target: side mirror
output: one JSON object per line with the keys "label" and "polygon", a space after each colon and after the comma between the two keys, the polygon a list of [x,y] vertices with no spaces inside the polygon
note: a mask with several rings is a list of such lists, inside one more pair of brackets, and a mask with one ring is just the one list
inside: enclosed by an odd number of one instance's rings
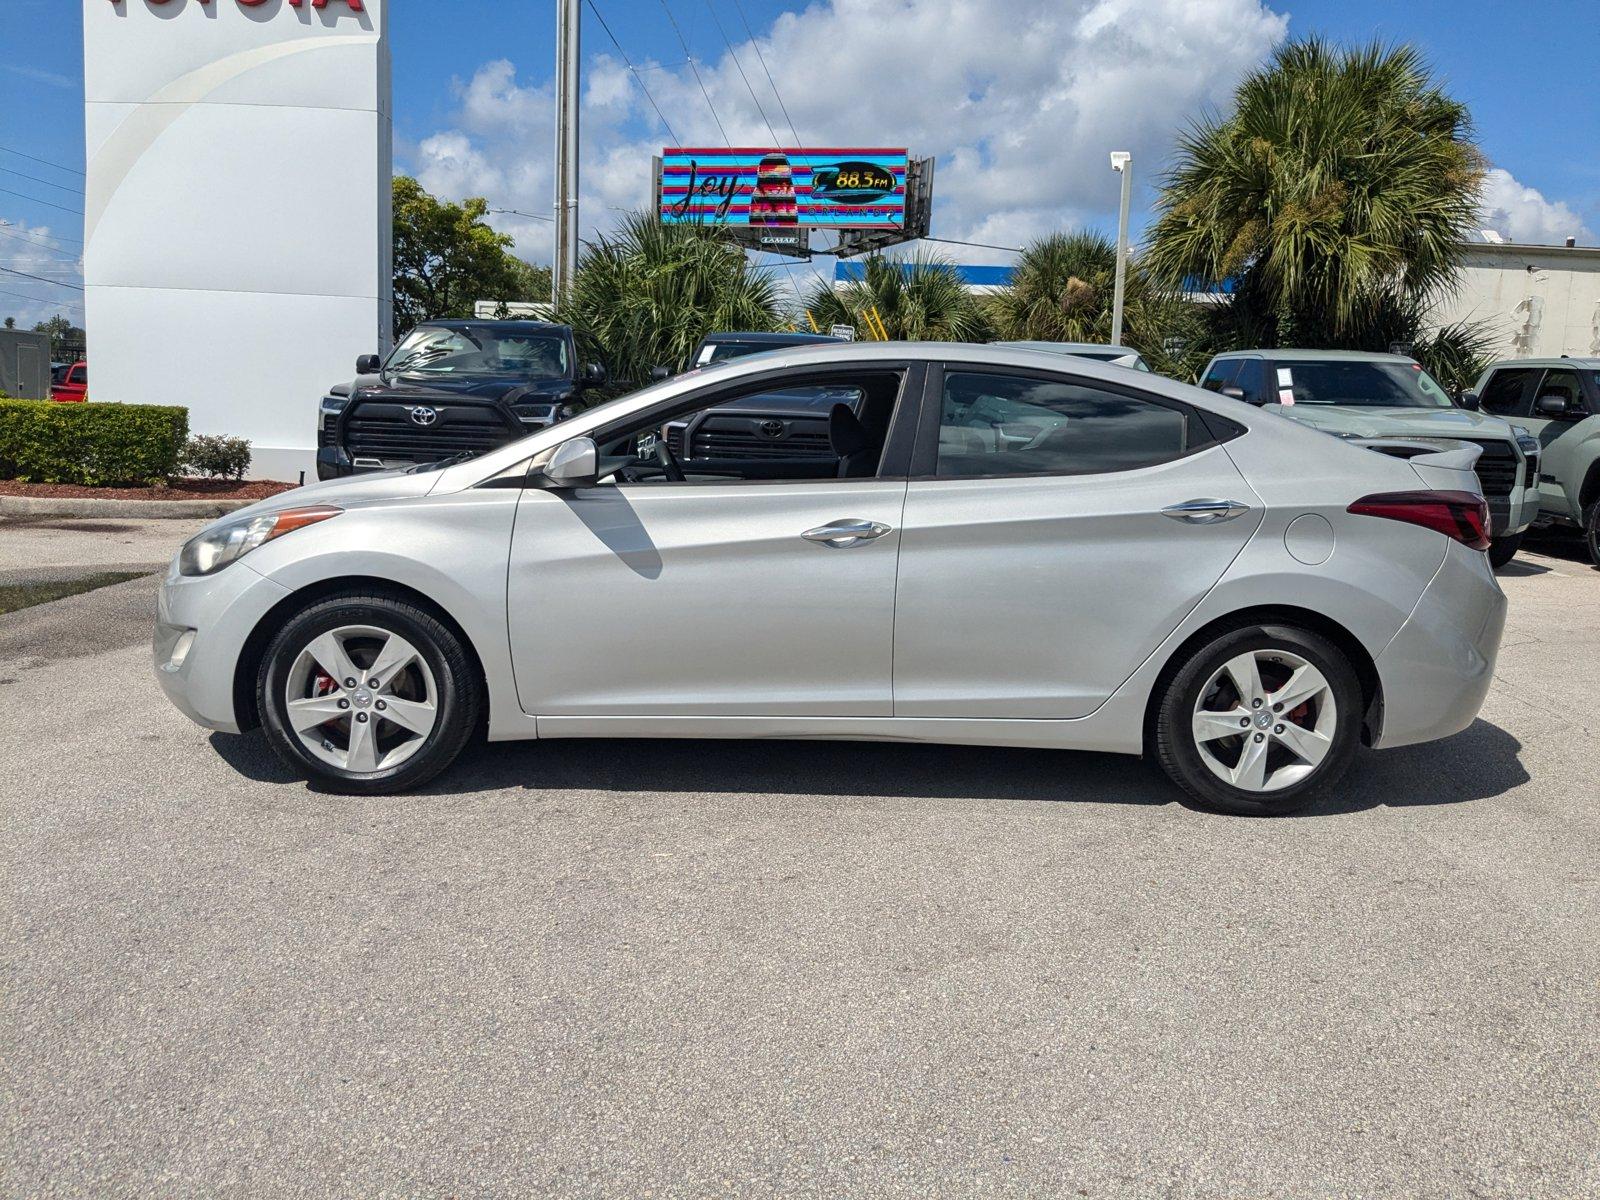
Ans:
{"label": "side mirror", "polygon": [[1554,393],[1547,393],[1539,397],[1535,406],[1535,411],[1537,415],[1546,417],[1559,418],[1566,416],[1570,410],[1570,404],[1568,398],[1562,395]]}
{"label": "side mirror", "polygon": [[380,356],[375,354],[365,354],[358,357],[356,361],[356,371],[358,375],[376,374],[381,370],[382,360]]}
{"label": "side mirror", "polygon": [[1219,394],[1242,401],[1246,400],[1246,395],[1243,389],[1236,386],[1224,386],[1219,389]]}
{"label": "side mirror", "polygon": [[1458,406],[1469,411],[1480,411],[1481,405],[1480,399],[1477,393],[1470,391],[1461,391],[1456,398]]}
{"label": "side mirror", "polygon": [[584,364],[581,368],[579,379],[580,384],[585,387],[595,387],[602,386],[608,381],[608,372],[603,364],[593,362]]}
{"label": "side mirror", "polygon": [[598,462],[598,449],[592,438],[581,436],[570,439],[558,446],[542,470],[542,477],[548,486],[559,488],[588,486],[597,482]]}
{"label": "side mirror", "polygon": [[650,381],[654,383],[662,382],[672,377],[673,372],[667,367],[662,365],[658,365],[651,368],[649,375]]}

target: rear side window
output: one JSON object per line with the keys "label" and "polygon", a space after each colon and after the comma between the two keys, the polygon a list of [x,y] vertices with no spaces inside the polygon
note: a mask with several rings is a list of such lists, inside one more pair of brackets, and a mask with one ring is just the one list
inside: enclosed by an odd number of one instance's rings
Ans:
{"label": "rear side window", "polygon": [[1538,369],[1501,369],[1492,373],[1480,396],[1480,404],[1483,410],[1499,416],[1524,416],[1529,414],[1532,402],[1528,386],[1531,379],[1539,374]]}
{"label": "rear side window", "polygon": [[1211,363],[1201,383],[1202,388],[1216,392],[1233,382],[1239,372],[1242,359],[1218,359]]}
{"label": "rear side window", "polygon": [[940,417],[936,472],[939,477],[1104,473],[1145,467],[1180,457],[1191,447],[1187,416],[1182,410],[1075,382],[1019,375],[953,371],[945,376]]}

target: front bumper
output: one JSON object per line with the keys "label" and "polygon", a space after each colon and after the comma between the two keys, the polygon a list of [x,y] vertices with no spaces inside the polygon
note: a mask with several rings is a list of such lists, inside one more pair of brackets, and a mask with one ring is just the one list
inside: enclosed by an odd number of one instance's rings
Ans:
{"label": "front bumper", "polygon": [[1464,729],[1474,721],[1490,686],[1505,622],[1507,602],[1484,554],[1452,541],[1441,565],[1404,624],[1376,660],[1383,701],[1383,725],[1372,743],[1381,749],[1445,738]]}
{"label": "front bumper", "polygon": [[169,700],[182,712],[202,727],[236,733],[241,730],[233,692],[237,665],[248,638],[268,612],[290,592],[239,561],[210,576],[195,578],[178,575],[175,561],[158,593],[158,612],[152,643],[155,677]]}

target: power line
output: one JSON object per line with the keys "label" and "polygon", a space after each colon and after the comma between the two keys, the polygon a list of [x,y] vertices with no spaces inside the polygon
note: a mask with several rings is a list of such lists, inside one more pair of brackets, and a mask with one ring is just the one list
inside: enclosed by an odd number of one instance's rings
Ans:
{"label": "power line", "polygon": [[734,5],[756,54],[795,140],[795,148],[802,148],[800,137],[774,80],[761,49],[739,0],[734,0]]}
{"label": "power line", "polygon": [[554,223],[554,218],[547,216],[503,208],[489,208],[484,211],[490,214],[501,214],[514,215],[545,222]]}
{"label": "power line", "polygon": [[83,187],[73,187],[52,182],[48,180],[26,174],[10,168],[0,167],[0,171],[29,181],[59,189],[75,196],[83,196]]}
{"label": "power line", "polygon": [[11,195],[31,202],[40,204],[81,216],[85,214],[80,210],[38,199],[10,189],[0,188],[0,193]]}
{"label": "power line", "polygon": [[12,154],[22,158],[61,170],[81,177],[85,175],[83,171],[44,159],[36,157],[8,147],[0,146],[0,151]]}
{"label": "power line", "polygon": [[58,255],[66,260],[76,262],[81,256],[65,250],[40,244],[24,236],[12,234],[0,229],[0,235],[21,243],[34,246],[42,251]]}
{"label": "power line", "polygon": [[774,147],[781,143],[781,139],[776,132],[747,77],[726,33],[712,5],[710,0],[705,0],[705,4],[736,68],[773,140]]}
{"label": "power line", "polygon": [[71,301],[49,300],[3,289],[0,289],[1,294],[43,305],[60,307],[70,309],[83,307],[82,302],[75,300]]}
{"label": "power line", "polygon": [[730,144],[728,137],[698,70],[692,53],[666,0],[659,1],[688,59],[691,70],[712,115],[725,145]]}
{"label": "power line", "polygon": [[586,0],[590,9],[594,14],[643,92],[674,143],[679,144],[680,140],[643,80],[638,69],[634,65],[597,7],[594,0]]}
{"label": "power line", "polygon": [[960,240],[956,239],[930,237],[923,237],[921,240],[948,244],[991,249],[1017,253],[1023,253],[1023,248]]}
{"label": "power line", "polygon": [[84,291],[83,286],[32,274],[0,265],[0,272],[77,291]]}
{"label": "power line", "polygon": [[[24,230],[18,236],[26,237],[32,240],[55,244],[64,242],[79,246],[84,245],[81,240],[75,239],[53,234],[48,235],[38,233],[34,231]],[[17,229],[22,229],[13,223],[0,219],[0,226]]]}

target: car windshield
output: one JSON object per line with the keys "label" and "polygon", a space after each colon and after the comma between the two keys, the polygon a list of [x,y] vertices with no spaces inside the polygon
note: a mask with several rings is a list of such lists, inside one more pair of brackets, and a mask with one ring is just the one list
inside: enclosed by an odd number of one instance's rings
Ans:
{"label": "car windshield", "polygon": [[385,367],[386,373],[432,377],[454,375],[505,376],[533,379],[565,378],[568,374],[567,340],[559,334],[534,331],[497,329],[490,326],[439,327],[421,326],[412,330],[392,353]]}
{"label": "car windshield", "polygon": [[705,365],[716,362],[722,362],[756,353],[781,348],[773,343],[723,342],[704,347],[695,365]]}
{"label": "car windshield", "polygon": [[1294,404],[1408,408],[1447,408],[1453,406],[1449,394],[1416,363],[1329,360],[1284,362],[1278,366],[1276,385],[1279,398],[1291,391]]}

